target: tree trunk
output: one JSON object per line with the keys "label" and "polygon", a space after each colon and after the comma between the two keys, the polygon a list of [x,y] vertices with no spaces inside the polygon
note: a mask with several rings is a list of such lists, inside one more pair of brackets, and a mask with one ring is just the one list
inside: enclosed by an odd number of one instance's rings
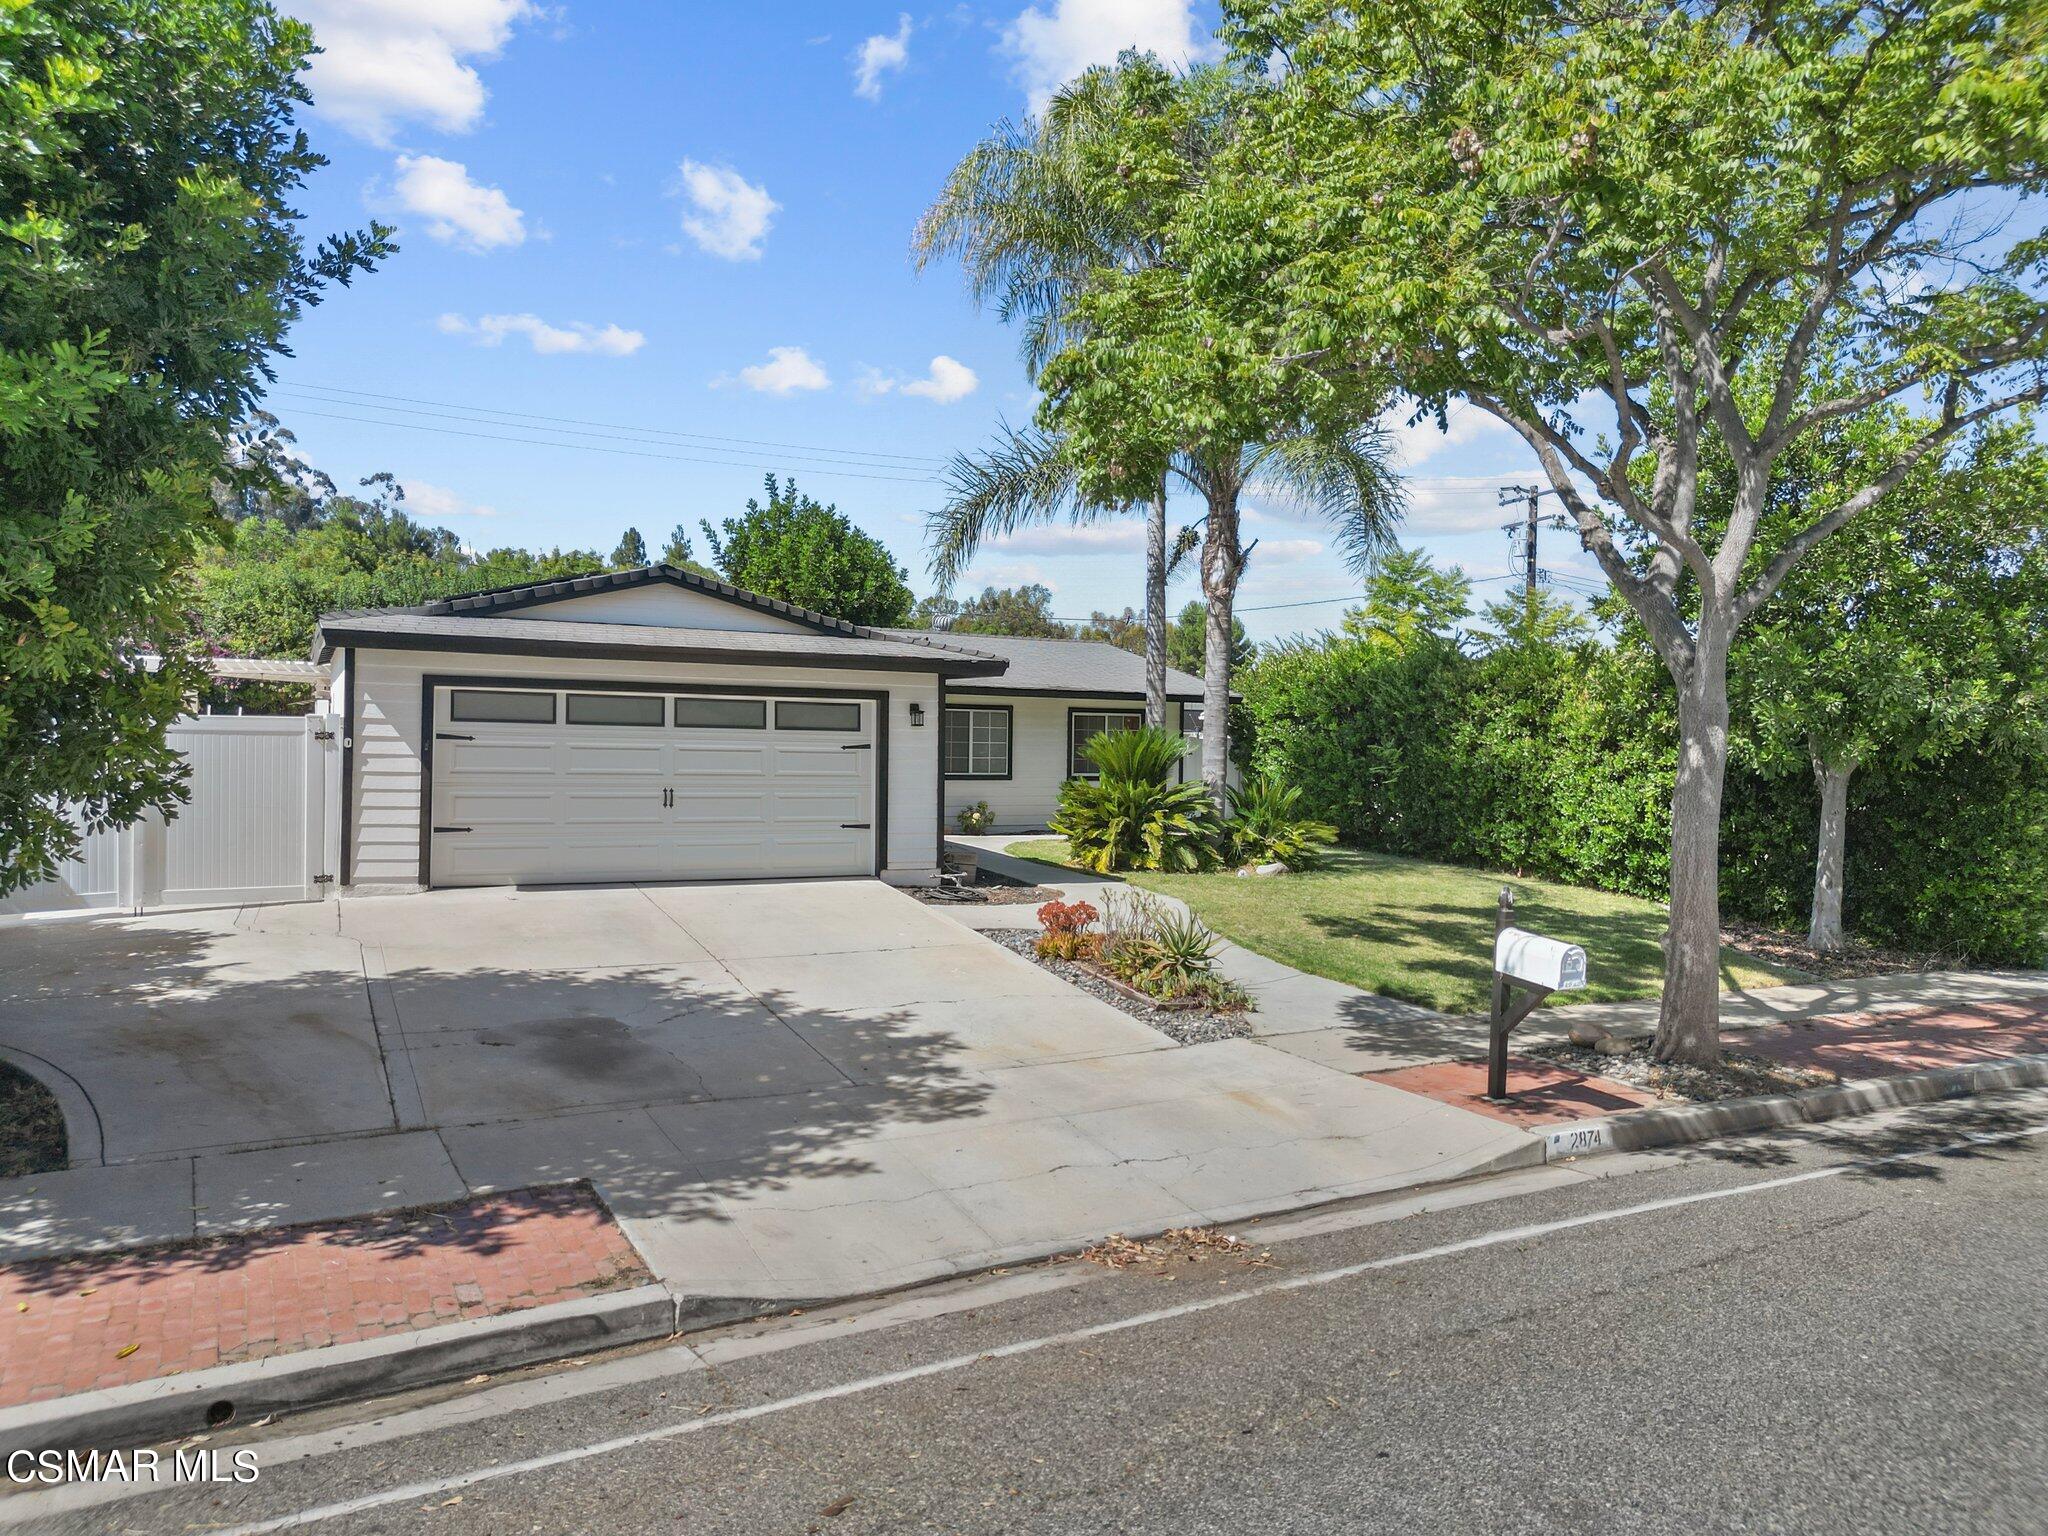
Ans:
{"label": "tree trunk", "polygon": [[1813,767],[1821,798],[1819,836],[1808,943],[1816,953],[1837,954],[1846,946],[1842,917],[1847,796],[1856,764],[1852,761],[1830,766],[1815,756]]}
{"label": "tree trunk", "polygon": [[1718,889],[1719,830],[1728,746],[1728,713],[1725,645],[1704,622],[1691,662],[1679,678],[1680,753],[1672,800],[1672,840],[1670,922],[1666,940],[1663,990],[1653,1052],[1659,1060],[1711,1064],[1719,1058],[1720,931]]}
{"label": "tree trunk", "polygon": [[1229,707],[1231,683],[1234,593],[1243,562],[1238,538],[1236,492],[1210,497],[1201,568],[1205,607],[1205,659],[1202,728],[1202,776],[1219,810],[1225,806],[1229,763]]}
{"label": "tree trunk", "polygon": [[1167,619],[1166,614],[1167,510],[1165,488],[1163,482],[1155,494],[1148,512],[1145,605],[1145,716],[1147,725],[1163,729],[1166,723]]}

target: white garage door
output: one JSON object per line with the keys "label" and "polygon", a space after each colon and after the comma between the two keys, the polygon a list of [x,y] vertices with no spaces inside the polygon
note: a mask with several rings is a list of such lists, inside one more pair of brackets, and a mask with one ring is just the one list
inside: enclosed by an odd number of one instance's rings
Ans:
{"label": "white garage door", "polygon": [[873,700],[560,688],[442,686],[435,691],[431,772],[431,881],[436,886],[875,874],[876,705]]}

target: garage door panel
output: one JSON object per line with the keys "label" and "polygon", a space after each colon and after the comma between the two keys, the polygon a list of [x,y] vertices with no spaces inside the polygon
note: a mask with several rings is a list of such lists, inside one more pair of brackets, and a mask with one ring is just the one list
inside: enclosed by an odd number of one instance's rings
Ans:
{"label": "garage door panel", "polygon": [[436,823],[493,826],[527,826],[541,828],[551,826],[558,820],[557,796],[553,788],[505,789],[480,786],[468,787],[450,786],[446,795],[436,794]]}
{"label": "garage door panel", "polygon": [[615,742],[572,740],[564,744],[561,771],[572,774],[645,777],[656,782],[668,773],[669,754],[666,743],[659,741]]}
{"label": "garage door panel", "polygon": [[659,815],[662,795],[654,784],[606,787],[570,781],[558,791],[556,797],[560,818],[568,826],[583,828],[614,827],[644,832],[652,816]]}
{"label": "garage door panel", "polygon": [[557,742],[547,739],[484,739],[460,740],[444,737],[436,740],[436,774],[459,778],[475,774],[548,776],[558,773]]}
{"label": "garage door panel", "polygon": [[704,744],[692,741],[681,744],[673,751],[670,771],[678,783],[695,778],[740,777],[757,778],[771,770],[770,750],[763,744],[733,745]]}
{"label": "garage door panel", "polygon": [[[436,742],[432,807],[435,825],[470,829],[433,834],[433,880],[447,885],[868,874],[876,868],[874,705],[858,705],[861,732],[779,729],[771,691],[760,697],[762,729],[591,725],[571,721],[558,707],[556,724],[480,720],[463,722]],[[437,694],[437,724],[446,727],[447,692]],[[560,691],[588,693],[566,683]]]}

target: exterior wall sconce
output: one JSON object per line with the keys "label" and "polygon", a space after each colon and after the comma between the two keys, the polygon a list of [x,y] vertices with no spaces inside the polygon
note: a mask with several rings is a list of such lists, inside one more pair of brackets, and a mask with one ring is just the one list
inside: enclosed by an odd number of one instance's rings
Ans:
{"label": "exterior wall sconce", "polygon": [[909,714],[911,727],[922,727],[925,723],[925,711],[921,703],[913,701],[909,706]]}

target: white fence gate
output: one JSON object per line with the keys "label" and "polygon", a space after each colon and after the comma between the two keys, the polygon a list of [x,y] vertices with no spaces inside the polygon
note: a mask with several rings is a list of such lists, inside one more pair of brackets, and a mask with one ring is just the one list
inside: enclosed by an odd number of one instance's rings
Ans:
{"label": "white fence gate", "polygon": [[0,916],[103,909],[136,912],[152,907],[221,905],[314,899],[330,891],[339,867],[339,732],[332,716],[198,716],[180,720],[168,731],[168,741],[188,759],[190,800],[171,818],[149,816],[127,828],[86,833],[79,857],[63,864],[57,877],[0,900]]}

